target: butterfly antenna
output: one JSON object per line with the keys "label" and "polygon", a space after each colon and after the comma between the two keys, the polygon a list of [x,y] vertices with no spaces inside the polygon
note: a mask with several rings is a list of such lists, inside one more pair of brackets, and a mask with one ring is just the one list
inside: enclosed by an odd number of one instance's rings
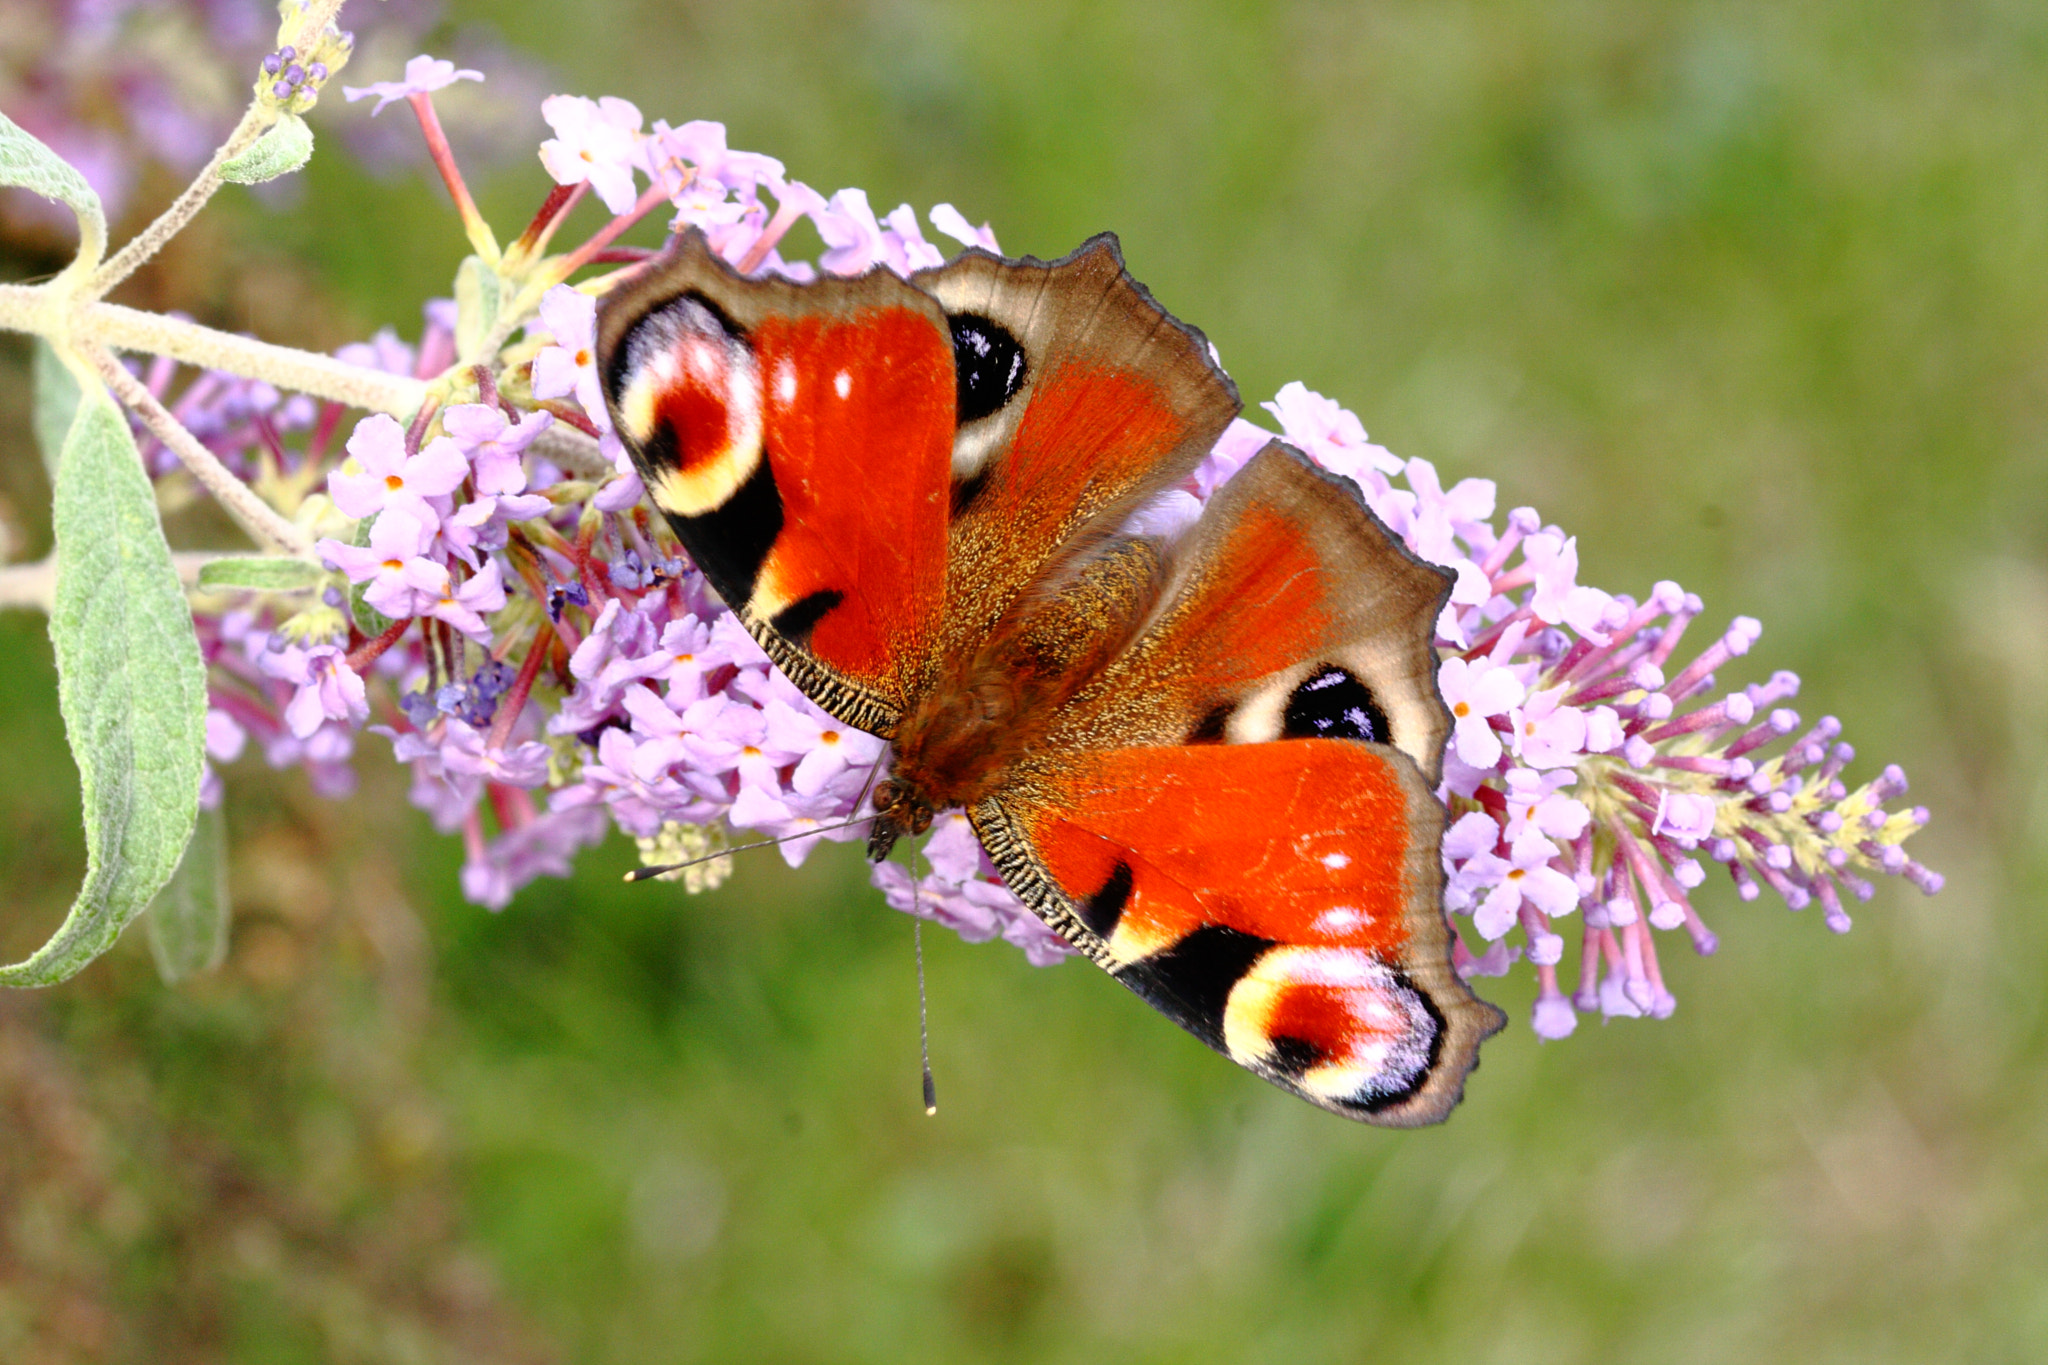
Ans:
{"label": "butterfly antenna", "polygon": [[929,1052],[928,1003],[922,941],[922,918],[917,913],[919,906],[920,882],[914,874],[914,861],[912,870],[913,906],[913,935],[918,987],[922,1076],[922,1090],[927,1116],[934,1116],[937,1110],[935,1087]]}
{"label": "butterfly antenna", "polygon": [[871,767],[853,808],[857,811],[865,803],[873,787],[882,765],[890,752],[886,748],[877,758]]}
{"label": "butterfly antenna", "polygon": [[771,847],[796,839],[809,837],[870,822],[876,818],[872,813],[844,821],[769,839],[737,845],[676,863],[636,868],[625,874],[622,880],[631,883],[652,879],[662,875],[721,858],[740,851]]}

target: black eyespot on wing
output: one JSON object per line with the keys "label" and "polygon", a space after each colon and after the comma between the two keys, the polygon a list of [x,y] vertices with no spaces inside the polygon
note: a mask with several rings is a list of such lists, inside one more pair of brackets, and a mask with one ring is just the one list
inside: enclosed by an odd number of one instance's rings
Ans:
{"label": "black eyespot on wing", "polygon": [[1027,368],[1022,346],[1009,331],[983,315],[966,313],[949,315],[948,320],[954,344],[957,390],[957,423],[963,425],[999,411],[1024,384]]}
{"label": "black eyespot on wing", "polygon": [[[784,527],[784,508],[771,471],[771,461],[764,455],[744,484],[723,504],[696,517],[665,513],[678,537],[719,594],[728,604],[743,605],[751,599],[758,571]],[[812,599],[806,598],[786,610],[795,611]]]}
{"label": "black eyespot on wing", "polygon": [[641,469],[651,471],[678,470],[681,466],[681,455],[676,431],[667,421],[660,421],[655,423],[646,439],[638,443],[637,452]]}
{"label": "black eyespot on wing", "polygon": [[1226,728],[1234,708],[1226,704],[1213,707],[1187,736],[1184,742],[1189,744],[1220,743],[1224,741]]}
{"label": "black eyespot on wing", "polygon": [[[1448,1025],[1441,1011],[1427,993],[1415,987],[1406,974],[1396,969],[1393,973],[1397,985],[1413,994],[1429,1017],[1432,1025],[1426,1063],[1416,1071],[1405,1086],[1375,1096],[1361,1103],[1345,1105],[1367,1113],[1376,1113],[1394,1106],[1411,1098],[1437,1070]],[[1472,1066],[1477,1069],[1476,1054]]]}
{"label": "black eyespot on wing", "polygon": [[1282,738],[1354,739],[1384,743],[1392,742],[1389,720],[1368,687],[1348,670],[1332,665],[1317,668],[1290,696],[1284,714]]}
{"label": "black eyespot on wing", "polygon": [[1213,1046],[1223,1050],[1222,1027],[1224,1009],[1231,990],[1263,953],[1273,946],[1272,941],[1212,923],[1192,932],[1170,949],[1140,963],[1125,973],[1142,995]]}
{"label": "black eyespot on wing", "polygon": [[844,600],[844,595],[837,590],[825,589],[814,592],[791,604],[773,617],[771,624],[778,633],[797,643],[807,643],[811,632],[818,620]]}
{"label": "black eyespot on wing", "polygon": [[1131,894],[1133,886],[1133,872],[1128,862],[1119,861],[1104,885],[1079,906],[1080,916],[1085,925],[1100,937],[1107,939],[1113,931]]}

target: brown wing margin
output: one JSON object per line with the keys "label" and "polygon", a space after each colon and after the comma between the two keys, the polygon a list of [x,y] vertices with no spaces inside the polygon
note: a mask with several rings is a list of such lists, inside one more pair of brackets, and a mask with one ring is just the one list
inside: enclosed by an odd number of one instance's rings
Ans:
{"label": "brown wing margin", "polygon": [[960,421],[953,448],[947,623],[948,647],[967,648],[984,638],[1005,609],[1061,552],[1078,550],[1194,470],[1241,407],[1235,387],[1214,362],[1202,334],[1171,317],[1125,269],[1115,237],[1102,233],[1062,260],[1006,259],[975,250],[912,278],[944,307],[955,341]]}

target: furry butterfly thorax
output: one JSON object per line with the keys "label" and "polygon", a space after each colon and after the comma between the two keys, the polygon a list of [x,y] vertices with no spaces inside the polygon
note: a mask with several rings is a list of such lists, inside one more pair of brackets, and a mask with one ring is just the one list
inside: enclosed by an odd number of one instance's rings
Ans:
{"label": "furry butterfly thorax", "polygon": [[1447,573],[1414,557],[1367,509],[1356,487],[1276,441],[1251,458],[1174,538],[1140,533],[1132,515],[1189,478],[1239,411],[1238,395],[1200,334],[1168,315],[1128,273],[1108,234],[1054,263],[972,251],[906,279],[884,270],[808,283],[736,274],[693,229],[603,299],[597,358],[611,416],[654,502],[714,587],[789,678],[827,713],[890,742],[890,775],[876,787],[869,855],[878,860],[943,809],[962,807],[1007,886],[1060,935],[1160,1010],[1241,1065],[1325,1108],[1372,1122],[1408,1126],[1443,1118],[1501,1013],[1473,996],[1452,968],[1438,853],[1445,811],[1433,795],[1450,718],[1435,687],[1434,624],[1450,589]]}

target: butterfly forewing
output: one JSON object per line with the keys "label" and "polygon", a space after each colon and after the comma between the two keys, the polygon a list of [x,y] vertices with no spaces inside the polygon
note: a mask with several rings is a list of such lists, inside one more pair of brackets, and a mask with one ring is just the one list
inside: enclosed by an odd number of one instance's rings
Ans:
{"label": "butterfly forewing", "polygon": [[944,605],[947,492],[956,417],[951,332],[932,297],[884,271],[807,285],[739,277],[692,231],[600,306],[599,356],[611,413],[653,499],[712,583],[776,660],[821,705],[855,726],[884,733],[930,676]]}
{"label": "butterfly forewing", "polygon": [[984,638],[1019,592],[1037,580],[1056,556],[1117,525],[1138,504],[1189,475],[1240,408],[1235,388],[1213,361],[1201,335],[1170,317],[1125,270],[1114,237],[1104,233],[1059,262],[1011,261],[974,250],[913,278],[945,308],[956,343],[959,425],[955,439],[948,583],[949,639],[967,646]]}

